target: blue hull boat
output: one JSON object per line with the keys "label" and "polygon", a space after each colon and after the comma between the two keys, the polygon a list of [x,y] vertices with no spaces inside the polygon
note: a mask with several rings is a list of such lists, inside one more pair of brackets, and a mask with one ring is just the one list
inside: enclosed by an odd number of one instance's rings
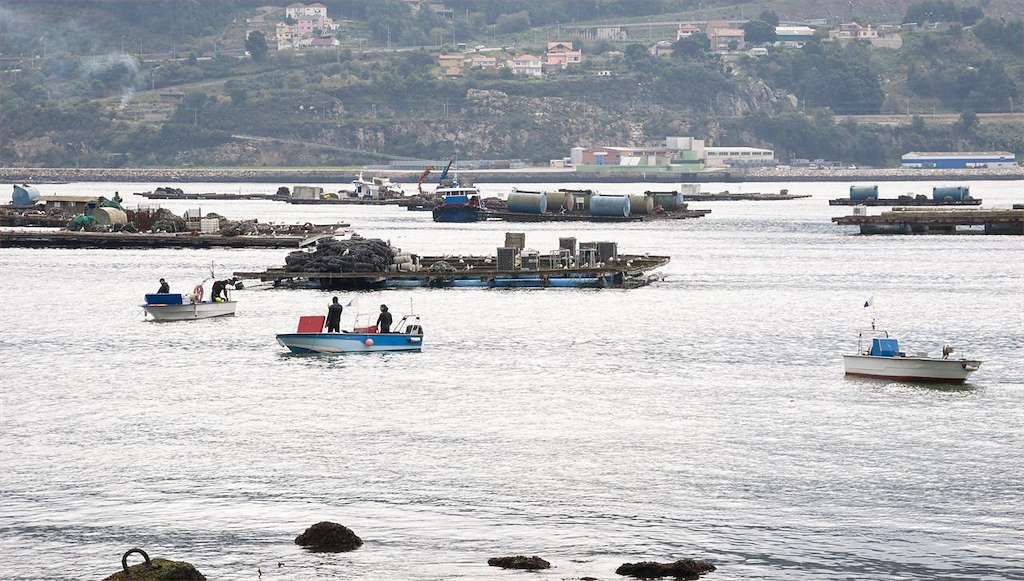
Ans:
{"label": "blue hull boat", "polygon": [[466,205],[443,205],[433,209],[433,219],[435,222],[458,223],[466,223],[475,222],[480,220],[481,212],[480,208]]}
{"label": "blue hull boat", "polygon": [[374,334],[352,333],[296,333],[292,334],[277,334],[277,341],[293,353],[299,354],[322,353],[358,353],[404,351],[422,351],[423,341],[423,336],[418,334]]}
{"label": "blue hull boat", "polygon": [[297,333],[277,334],[276,338],[279,344],[297,354],[324,353],[328,354],[341,353],[359,353],[409,351],[422,352],[424,334],[418,315],[405,315],[395,328],[404,331],[395,333],[378,333],[376,327],[358,328],[351,332],[327,333],[321,332],[324,327],[325,317],[301,317]]}

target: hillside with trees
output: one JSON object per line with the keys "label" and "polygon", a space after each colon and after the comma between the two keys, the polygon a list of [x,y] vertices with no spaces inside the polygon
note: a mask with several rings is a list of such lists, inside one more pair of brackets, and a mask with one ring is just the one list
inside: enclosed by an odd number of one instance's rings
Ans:
{"label": "hillside with trees", "polygon": [[[716,143],[772,146],[784,157],[824,157],[866,165],[887,165],[908,149],[1009,149],[1024,154],[1020,126],[980,122],[974,113],[1019,111],[1024,83],[1024,28],[1019,16],[1005,18],[998,0],[983,5],[937,0],[904,3],[896,21],[921,22],[920,30],[903,33],[902,49],[878,49],[862,43],[824,42],[822,35],[802,47],[768,47],[764,55],[728,57],[713,51],[708,37],[700,33],[671,43],[671,56],[653,56],[650,42],[575,39],[586,58],[581,65],[537,79],[516,77],[505,70],[468,70],[463,77],[446,79],[437,65],[439,51],[456,51],[456,45],[514,46],[508,53],[537,52],[568,23],[662,20],[688,15],[746,10],[745,37],[753,44],[772,43],[775,24],[795,15],[792,0],[752,3],[673,0],[447,0],[453,20],[428,10],[415,12],[403,1],[324,0],[339,23],[337,49],[278,52],[272,26],[283,19],[283,3],[237,0],[167,3],[43,0],[37,3],[0,4],[0,164],[65,166],[182,165],[345,165],[404,158],[505,158],[541,163],[564,156],[573,145],[601,143],[640,144],[670,135],[698,135]],[[903,126],[859,124],[836,116],[944,112],[960,116],[956,124],[930,123],[921,118]],[[844,3],[814,3],[825,13]]]}

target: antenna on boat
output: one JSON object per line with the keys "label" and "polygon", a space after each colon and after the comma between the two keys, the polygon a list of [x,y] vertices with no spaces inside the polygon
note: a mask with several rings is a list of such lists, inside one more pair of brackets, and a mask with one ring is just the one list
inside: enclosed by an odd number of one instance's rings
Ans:
{"label": "antenna on boat", "polygon": [[876,314],[875,301],[873,295],[871,295],[864,305],[865,308],[871,307],[871,329],[874,330],[876,329]]}

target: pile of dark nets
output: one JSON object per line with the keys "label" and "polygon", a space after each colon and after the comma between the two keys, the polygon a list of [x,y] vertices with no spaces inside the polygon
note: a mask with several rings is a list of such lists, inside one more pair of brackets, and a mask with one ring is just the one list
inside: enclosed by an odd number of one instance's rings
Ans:
{"label": "pile of dark nets", "polygon": [[362,239],[354,238],[350,240],[322,240],[313,252],[298,251],[290,253],[286,258],[286,270],[294,272],[386,272],[394,259],[394,252],[386,242],[378,239]]}

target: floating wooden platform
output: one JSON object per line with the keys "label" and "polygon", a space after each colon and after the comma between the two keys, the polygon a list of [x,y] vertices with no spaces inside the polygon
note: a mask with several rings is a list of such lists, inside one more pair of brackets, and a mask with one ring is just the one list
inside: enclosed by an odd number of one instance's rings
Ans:
{"label": "floating wooden platform", "polygon": [[352,205],[375,206],[404,206],[408,204],[408,200],[402,198],[398,198],[381,200],[350,198],[326,199],[293,199],[287,199],[288,203],[300,205]]}
{"label": "floating wooden platform", "polygon": [[[671,258],[665,256],[650,256],[620,255],[618,259],[599,266],[558,269],[537,269],[497,270],[494,257],[473,256],[459,257],[421,257],[420,262],[425,268],[414,272],[376,272],[354,273],[290,272],[281,267],[259,272],[234,272],[235,277],[273,282],[277,285],[312,282],[323,288],[342,290],[380,288],[460,287],[469,288],[636,288],[650,283],[657,276],[649,274],[654,270],[668,264]],[[455,270],[435,268],[442,262]]]}
{"label": "floating wooden platform", "polygon": [[962,200],[937,201],[931,198],[900,197],[900,198],[853,200],[846,198],[833,199],[829,201],[829,206],[896,206],[919,207],[966,206],[980,206],[983,200],[971,198]]}
{"label": "floating wooden platform", "polygon": [[273,194],[259,194],[255,193],[249,194],[207,193],[185,193],[147,192],[142,192],[133,194],[142,197],[154,200],[198,200],[221,201],[257,200],[268,201],[287,201],[287,198]]}
{"label": "floating wooden platform", "polygon": [[738,193],[723,192],[719,193],[684,194],[683,197],[685,202],[704,202],[727,201],[782,201],[799,199],[813,197],[808,194],[756,193]]}
{"label": "floating wooden platform", "polygon": [[58,228],[66,226],[71,219],[57,216],[41,215],[9,214],[0,214],[0,226],[11,227],[54,227]]}
{"label": "floating wooden platform", "polygon": [[1024,209],[929,209],[895,208],[877,215],[854,215],[831,218],[834,223],[845,226],[859,226],[861,234],[923,234],[958,233],[958,227],[983,226],[985,234],[1024,235]]}
{"label": "floating wooden platform", "polygon": [[113,249],[148,248],[298,248],[301,241],[306,238],[299,236],[234,236],[183,234],[155,234],[53,231],[37,232],[25,231],[0,232],[0,247],[43,248],[109,248]]}
{"label": "floating wooden platform", "polygon": [[693,210],[671,211],[660,214],[654,213],[648,215],[612,216],[598,216],[582,213],[554,213],[534,214],[503,211],[486,211],[480,220],[500,220],[514,222],[634,222],[699,218],[711,213],[711,210],[701,210]]}

